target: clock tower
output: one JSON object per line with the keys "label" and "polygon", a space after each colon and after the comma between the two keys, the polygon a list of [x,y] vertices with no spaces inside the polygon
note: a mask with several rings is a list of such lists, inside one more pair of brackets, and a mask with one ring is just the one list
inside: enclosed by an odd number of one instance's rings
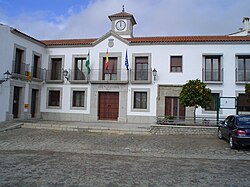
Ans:
{"label": "clock tower", "polygon": [[108,16],[112,23],[112,31],[113,31],[119,35],[125,38],[129,38],[133,37],[133,27],[136,23],[136,22],[133,15],[128,13],[124,11],[124,5],[122,11],[122,12],[117,13],[113,15]]}

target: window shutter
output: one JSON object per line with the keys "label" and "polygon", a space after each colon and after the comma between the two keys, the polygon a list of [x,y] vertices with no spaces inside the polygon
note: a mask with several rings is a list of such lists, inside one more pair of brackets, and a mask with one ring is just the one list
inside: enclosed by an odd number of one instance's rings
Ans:
{"label": "window shutter", "polygon": [[171,59],[171,67],[181,67],[182,65],[182,57],[180,56],[172,56]]}

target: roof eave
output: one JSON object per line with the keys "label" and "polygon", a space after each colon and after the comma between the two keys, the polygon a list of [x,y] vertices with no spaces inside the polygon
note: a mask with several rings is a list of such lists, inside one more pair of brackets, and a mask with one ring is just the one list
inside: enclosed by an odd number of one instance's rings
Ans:
{"label": "roof eave", "polygon": [[46,44],[30,36],[26,34],[21,32],[18,30],[14,28],[10,28],[10,32],[18,36],[28,40],[43,47],[47,46],[46,45]]}

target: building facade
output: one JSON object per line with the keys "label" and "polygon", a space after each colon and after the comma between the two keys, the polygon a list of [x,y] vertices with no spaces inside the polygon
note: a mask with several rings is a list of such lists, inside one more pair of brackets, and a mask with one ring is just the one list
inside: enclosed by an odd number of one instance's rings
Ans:
{"label": "building facade", "polygon": [[[216,117],[216,97],[238,97],[239,112],[248,112],[250,107],[246,100],[244,84],[250,82],[250,39],[249,18],[243,18],[244,29],[232,34],[221,36],[190,36],[158,37],[133,37],[133,28],[136,23],[134,16],[124,11],[109,16],[111,23],[111,30],[99,38],[89,39],[38,40],[6,25],[0,25],[0,52],[2,59],[0,66],[3,73],[8,69],[11,73],[10,79],[5,79],[2,74],[0,88],[0,96],[2,105],[0,109],[0,121],[19,119],[40,119],[66,121],[76,121],[93,122],[105,120],[127,123],[155,123],[158,116],[173,116],[177,119],[184,119],[193,116],[193,108],[182,106],[179,100],[179,95],[183,84],[192,79],[200,79],[212,90],[213,100],[207,109],[198,108],[197,117]],[[220,109],[220,116],[223,117],[236,112],[236,108]]]}

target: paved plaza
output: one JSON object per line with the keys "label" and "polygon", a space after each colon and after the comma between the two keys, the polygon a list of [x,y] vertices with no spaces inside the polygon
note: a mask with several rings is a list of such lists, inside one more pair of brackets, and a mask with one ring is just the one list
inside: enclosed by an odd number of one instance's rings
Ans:
{"label": "paved plaza", "polygon": [[131,135],[124,135],[112,133],[96,133],[34,129],[19,128],[0,133],[0,186],[221,186],[250,186],[249,172],[250,164],[250,148],[244,148],[240,150],[231,150],[226,142],[218,139],[213,135]]}

